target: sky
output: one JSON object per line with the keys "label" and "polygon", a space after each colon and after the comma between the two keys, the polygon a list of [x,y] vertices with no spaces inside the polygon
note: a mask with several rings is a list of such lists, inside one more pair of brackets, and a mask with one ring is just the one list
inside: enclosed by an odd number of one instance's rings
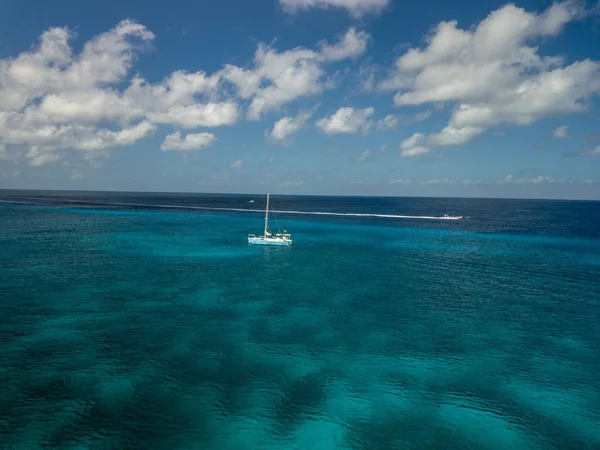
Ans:
{"label": "sky", "polygon": [[600,4],[599,0],[529,1],[361,0],[142,0],[91,2],[70,0],[0,0],[0,188],[178,192],[216,192],[301,194],[600,199]]}

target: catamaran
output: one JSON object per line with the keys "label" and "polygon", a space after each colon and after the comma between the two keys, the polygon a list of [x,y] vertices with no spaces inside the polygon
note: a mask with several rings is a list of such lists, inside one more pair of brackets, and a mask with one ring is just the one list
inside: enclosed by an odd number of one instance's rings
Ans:
{"label": "catamaran", "polygon": [[263,236],[256,236],[253,234],[248,234],[248,244],[263,245],[288,246],[292,244],[291,236],[292,235],[286,232],[284,233],[280,233],[272,234],[269,230],[268,224],[269,206],[269,193],[267,193],[267,197],[265,219],[264,232]]}

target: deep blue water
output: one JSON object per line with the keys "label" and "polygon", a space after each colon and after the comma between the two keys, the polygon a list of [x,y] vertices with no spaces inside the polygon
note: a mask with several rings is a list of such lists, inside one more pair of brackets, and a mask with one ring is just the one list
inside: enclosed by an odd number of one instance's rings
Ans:
{"label": "deep blue water", "polygon": [[512,200],[321,197],[272,197],[275,210],[421,216],[464,215],[460,221],[289,214],[275,213],[280,225],[292,233],[295,244],[289,248],[248,247],[245,235],[262,231],[262,213],[230,209],[263,208],[265,199],[255,196],[29,192],[0,191],[0,204],[0,445],[7,448],[108,449],[599,449],[600,444],[600,202]]}

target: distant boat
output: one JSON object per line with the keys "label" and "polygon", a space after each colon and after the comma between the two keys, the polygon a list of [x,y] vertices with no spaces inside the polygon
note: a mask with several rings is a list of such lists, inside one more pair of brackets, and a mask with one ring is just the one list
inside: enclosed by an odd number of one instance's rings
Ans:
{"label": "distant boat", "polygon": [[251,199],[248,203],[254,203],[254,200]]}
{"label": "distant boat", "polygon": [[444,216],[440,219],[451,220],[458,220],[462,218],[464,216],[449,216],[448,214],[444,214]]}
{"label": "distant boat", "polygon": [[264,232],[263,236],[256,236],[253,234],[248,234],[248,244],[259,245],[287,246],[292,245],[291,234],[287,233],[280,233],[272,234],[269,230],[268,224],[269,204],[269,195],[267,192],[267,197],[265,219]]}

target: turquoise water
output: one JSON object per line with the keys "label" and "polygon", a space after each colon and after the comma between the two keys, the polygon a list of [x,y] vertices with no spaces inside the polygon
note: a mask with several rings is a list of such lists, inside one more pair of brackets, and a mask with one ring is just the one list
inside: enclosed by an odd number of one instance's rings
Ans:
{"label": "turquoise water", "polygon": [[[466,213],[463,221],[447,222],[277,214],[277,219],[293,234],[292,248],[248,247],[245,235],[261,231],[261,213],[155,207],[166,202],[217,208],[247,204],[238,197],[134,198],[44,197],[44,193],[18,197],[35,205],[0,204],[0,443],[8,448],[113,449],[494,449],[600,449],[600,250],[599,203],[412,199],[274,198],[275,208],[314,211],[423,214]],[[136,205],[99,208],[99,200]]]}

